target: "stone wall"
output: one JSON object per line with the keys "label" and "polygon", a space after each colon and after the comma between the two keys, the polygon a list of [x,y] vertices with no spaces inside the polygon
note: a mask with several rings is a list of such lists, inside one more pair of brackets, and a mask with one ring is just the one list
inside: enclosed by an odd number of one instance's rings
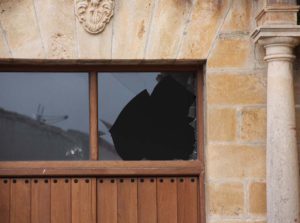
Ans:
{"label": "stone wall", "polygon": [[[230,9],[233,4],[230,0],[212,0],[208,1],[198,0],[166,0],[162,1],[154,0],[137,1],[139,0],[116,1],[114,17],[101,34],[91,35],[84,30],[76,18],[74,11],[75,3],[71,0],[2,0],[0,6],[0,19],[1,23],[0,34],[0,57],[5,58],[38,58],[61,59],[132,59],[136,60],[147,59],[206,59],[211,51],[218,34]],[[249,15],[242,21],[228,22],[227,27],[240,26],[247,26],[250,19]]]}
{"label": "stone wall", "polygon": [[207,216],[208,222],[266,222],[266,169],[265,165],[266,153],[266,68],[263,58],[264,49],[254,45],[249,35],[254,28],[254,17],[264,4],[262,1],[232,1],[231,6],[224,19],[207,59],[206,74],[206,141],[206,160]]}
{"label": "stone wall", "polygon": [[2,0],[0,4],[0,58],[74,59],[143,60],[174,61],[205,60],[205,121],[206,199],[207,223],[223,223],[266,222],[265,166],[266,128],[266,65],[263,60],[264,49],[254,45],[250,35],[255,26],[254,17],[265,4],[263,0],[128,0],[116,0],[114,16],[102,34],[94,35],[88,34],[77,21],[74,12],[74,4],[72,0]]}

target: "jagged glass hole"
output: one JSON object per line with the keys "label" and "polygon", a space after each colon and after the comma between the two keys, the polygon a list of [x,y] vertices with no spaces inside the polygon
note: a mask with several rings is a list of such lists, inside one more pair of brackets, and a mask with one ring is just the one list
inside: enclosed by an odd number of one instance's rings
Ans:
{"label": "jagged glass hole", "polygon": [[197,158],[196,133],[196,86],[195,75],[191,73],[169,72],[154,72],[150,73],[98,73],[99,109],[99,156],[101,160],[192,160]]}

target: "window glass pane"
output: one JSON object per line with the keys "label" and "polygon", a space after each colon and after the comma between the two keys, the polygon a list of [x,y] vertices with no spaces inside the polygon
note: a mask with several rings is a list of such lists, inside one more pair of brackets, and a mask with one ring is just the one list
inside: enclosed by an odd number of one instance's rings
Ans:
{"label": "window glass pane", "polygon": [[197,155],[195,133],[196,120],[195,103],[195,75],[191,73],[163,73],[158,72],[154,73],[98,73],[99,109],[99,156],[101,160],[185,160],[196,159]]}
{"label": "window glass pane", "polygon": [[0,160],[77,160],[88,159],[89,153],[89,109],[88,86],[88,75],[80,73],[71,74],[63,73],[0,73]]}

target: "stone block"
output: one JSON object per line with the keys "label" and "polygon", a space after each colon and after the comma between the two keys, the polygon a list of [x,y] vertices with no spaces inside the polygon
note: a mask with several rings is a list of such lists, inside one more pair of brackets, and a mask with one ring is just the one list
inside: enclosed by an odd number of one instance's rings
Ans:
{"label": "stone block", "polygon": [[74,4],[73,0],[35,0],[36,4],[37,14],[41,32],[41,34],[45,47],[47,53],[47,57],[53,59],[75,59],[78,57],[77,50],[76,28],[74,8]]}
{"label": "stone block", "polygon": [[297,13],[299,9],[298,6],[294,5],[288,5],[282,4],[284,5],[270,5],[264,8],[256,17],[256,21],[257,27],[261,26],[280,25],[297,25]]}
{"label": "stone block", "polygon": [[241,140],[249,142],[266,141],[266,121],[267,117],[266,113],[266,109],[262,108],[258,108],[260,109],[247,109],[242,111],[241,134]]}
{"label": "stone block", "polygon": [[208,141],[234,141],[236,137],[236,124],[237,120],[236,115],[236,111],[233,109],[208,109],[208,115],[207,128],[208,132],[207,135]]}
{"label": "stone block", "polygon": [[190,10],[193,6],[192,1],[190,0],[165,0],[161,1],[157,1],[152,17],[151,30],[149,37],[145,59],[173,59],[177,57],[178,49],[185,27],[188,20]]}
{"label": "stone block", "polygon": [[253,1],[245,0],[233,0],[232,6],[227,16],[226,17],[224,24],[221,30],[221,34],[223,32],[229,33],[230,32],[243,32],[248,33],[251,31],[252,15]]}
{"label": "stone block", "polygon": [[266,178],[266,150],[259,146],[232,145],[208,145],[207,148],[206,162],[207,168],[207,177],[210,179],[215,179],[238,178]]}
{"label": "stone block", "polygon": [[208,104],[266,104],[266,76],[263,74],[248,74],[242,75],[220,74],[214,75],[207,75],[207,100]]}
{"label": "stone block", "polygon": [[[124,1],[117,1],[116,3],[115,14],[113,18],[114,29],[112,57],[114,59],[143,59],[144,56],[147,38],[149,34],[150,29],[151,13],[153,13],[153,6],[155,1],[151,0],[128,0]],[[161,23],[152,24],[152,29],[158,29]],[[159,42],[155,43],[159,45]]]}
{"label": "stone block", "polygon": [[187,25],[185,33],[183,35],[182,45],[180,50],[178,59],[207,59],[208,53],[217,35],[217,32],[222,23],[230,5],[228,0],[196,0],[192,12],[190,21]]}
{"label": "stone block", "polygon": [[34,5],[32,0],[4,0],[0,2],[0,19],[3,30],[6,34],[7,41],[14,57],[15,58],[44,58],[45,54],[40,36],[38,23],[37,22],[37,17],[36,19]]}
{"label": "stone block", "polygon": [[260,215],[265,215],[266,213],[266,184],[264,183],[252,183],[250,186],[249,197],[250,195],[249,200],[250,204],[249,205],[251,214]]}
{"label": "stone block", "polygon": [[250,60],[251,58],[251,52],[252,40],[249,38],[239,38],[239,35],[233,33],[233,38],[219,38],[216,43],[214,48],[211,53],[208,59],[207,64],[208,68],[247,68],[251,66]]}
{"label": "stone block", "polygon": [[212,215],[217,215],[221,216],[225,215],[228,216],[238,216],[244,213],[244,195],[243,184],[239,183],[235,183],[217,184],[210,183],[208,186],[208,199],[207,197],[208,202],[209,214]]}

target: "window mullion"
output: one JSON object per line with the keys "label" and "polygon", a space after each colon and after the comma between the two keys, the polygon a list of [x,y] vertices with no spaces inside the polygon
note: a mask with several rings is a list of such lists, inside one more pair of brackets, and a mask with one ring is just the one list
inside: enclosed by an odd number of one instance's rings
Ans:
{"label": "window mullion", "polygon": [[90,114],[90,160],[98,160],[98,132],[98,87],[97,72],[94,71],[89,73],[89,98],[90,104],[89,102]]}

